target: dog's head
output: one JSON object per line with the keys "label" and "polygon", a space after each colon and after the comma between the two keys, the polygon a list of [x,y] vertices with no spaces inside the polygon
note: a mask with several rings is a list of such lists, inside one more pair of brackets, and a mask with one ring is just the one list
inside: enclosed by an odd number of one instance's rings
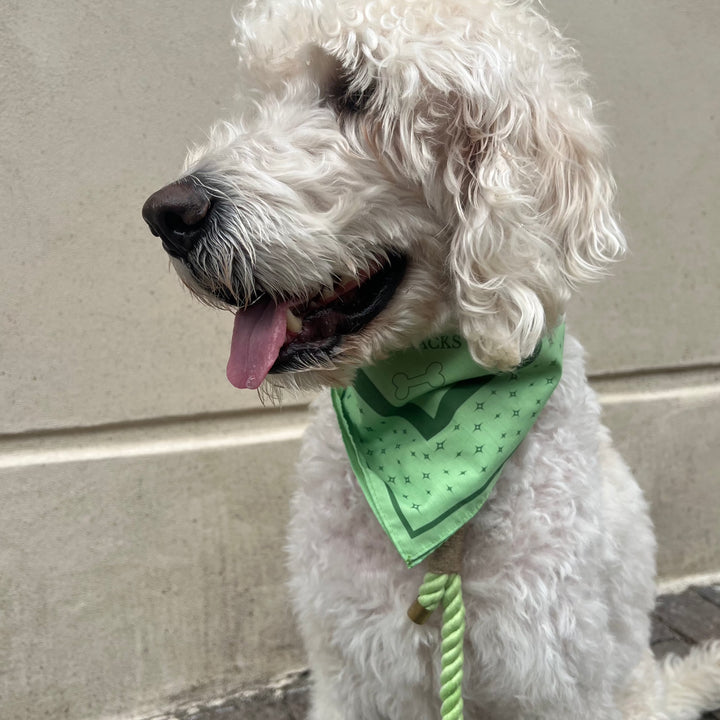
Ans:
{"label": "dog's head", "polygon": [[347,384],[357,366],[449,327],[459,327],[479,363],[506,370],[530,354],[545,330],[559,321],[574,283],[593,278],[624,249],[624,241],[612,212],[613,180],[605,164],[605,141],[595,122],[576,54],[529,2],[518,0],[266,0],[252,0],[237,21],[237,42],[245,75],[243,108],[238,118],[213,127],[207,145],[190,152],[183,177],[149,197],[143,213],[186,285],[205,302],[237,309],[228,374],[236,386],[255,387],[267,376],[280,384]]}

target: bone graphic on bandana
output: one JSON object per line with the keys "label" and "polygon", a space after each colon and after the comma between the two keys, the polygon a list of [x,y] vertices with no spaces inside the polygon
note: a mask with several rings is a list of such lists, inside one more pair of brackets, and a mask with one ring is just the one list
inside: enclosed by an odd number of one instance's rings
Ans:
{"label": "bone graphic on bandana", "polygon": [[392,383],[395,388],[395,398],[402,401],[407,398],[411,389],[417,387],[428,384],[433,389],[441,387],[445,384],[445,378],[442,373],[443,367],[440,362],[434,362],[429,364],[424,372],[418,375],[413,376],[409,376],[405,373],[396,373],[392,378]]}

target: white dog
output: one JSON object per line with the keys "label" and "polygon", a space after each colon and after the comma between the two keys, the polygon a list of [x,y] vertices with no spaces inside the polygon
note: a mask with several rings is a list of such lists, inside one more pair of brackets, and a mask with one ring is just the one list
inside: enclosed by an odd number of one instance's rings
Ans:
{"label": "white dog", "polygon": [[[213,129],[207,146],[191,152],[183,178],[152,195],[143,212],[186,285],[205,302],[238,309],[227,376],[238,386],[301,388],[350,385],[358,369],[451,329],[463,336],[477,364],[504,371],[517,367],[560,320],[574,284],[598,276],[625,248],[612,208],[614,186],[575,52],[527,0],[251,0],[236,20],[245,85],[242,115]],[[510,460],[486,503],[468,524],[462,573],[467,620],[464,696],[466,719],[693,718],[720,702],[720,643],[659,665],[648,650],[649,614],[654,602],[654,539],[644,499],[600,421],[600,408],[585,379],[582,348],[568,336],[561,383]],[[355,478],[330,400],[322,398],[307,434],[298,468],[289,543],[294,604],[313,670],[313,720],[434,720],[439,717],[439,634],[437,620],[419,628],[408,621],[406,611],[422,581],[425,561],[409,570],[379,525]]]}

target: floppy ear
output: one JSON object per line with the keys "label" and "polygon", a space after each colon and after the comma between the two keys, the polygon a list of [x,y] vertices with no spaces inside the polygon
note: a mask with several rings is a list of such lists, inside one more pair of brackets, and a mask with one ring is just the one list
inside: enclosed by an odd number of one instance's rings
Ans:
{"label": "floppy ear", "polygon": [[449,266],[455,285],[458,321],[476,360],[484,365],[506,369],[515,366],[531,353],[544,332],[559,322],[574,283],[596,277],[626,248],[624,239],[613,214],[614,181],[605,163],[605,140],[592,117],[591,101],[580,86],[584,77],[572,52],[554,34],[539,48],[509,51],[505,62],[496,47],[494,59],[485,58],[478,74],[460,78],[458,95],[453,99],[458,120],[452,129],[443,179],[453,201],[456,223],[450,249]]}

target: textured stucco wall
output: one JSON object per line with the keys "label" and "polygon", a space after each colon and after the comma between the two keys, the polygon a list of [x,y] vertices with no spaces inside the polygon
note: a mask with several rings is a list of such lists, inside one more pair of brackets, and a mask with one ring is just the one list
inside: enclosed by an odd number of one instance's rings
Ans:
{"label": "textured stucco wall", "polygon": [[[233,687],[262,682],[304,662],[284,600],[282,543],[291,466],[305,418],[302,398],[279,409],[263,409],[253,394],[233,391],[223,376],[233,317],[201,307],[180,289],[157,242],[146,230],[138,213],[146,195],[177,173],[186,144],[201,139],[209,123],[234,107],[230,1],[96,4],[87,0],[0,0],[0,165],[6,182],[0,200],[3,225],[0,273],[0,716],[31,720],[49,716],[77,720],[138,713],[190,694],[212,696]],[[720,262],[717,146],[720,127],[720,4],[713,1],[630,0],[620,3],[577,3],[570,0],[545,0],[550,14],[578,42],[615,145],[613,156],[632,253],[611,279],[587,290],[573,305],[570,322],[589,350],[589,365],[615,436],[651,500],[660,540],[660,571],[666,576],[720,569],[717,487],[720,415]]]}

